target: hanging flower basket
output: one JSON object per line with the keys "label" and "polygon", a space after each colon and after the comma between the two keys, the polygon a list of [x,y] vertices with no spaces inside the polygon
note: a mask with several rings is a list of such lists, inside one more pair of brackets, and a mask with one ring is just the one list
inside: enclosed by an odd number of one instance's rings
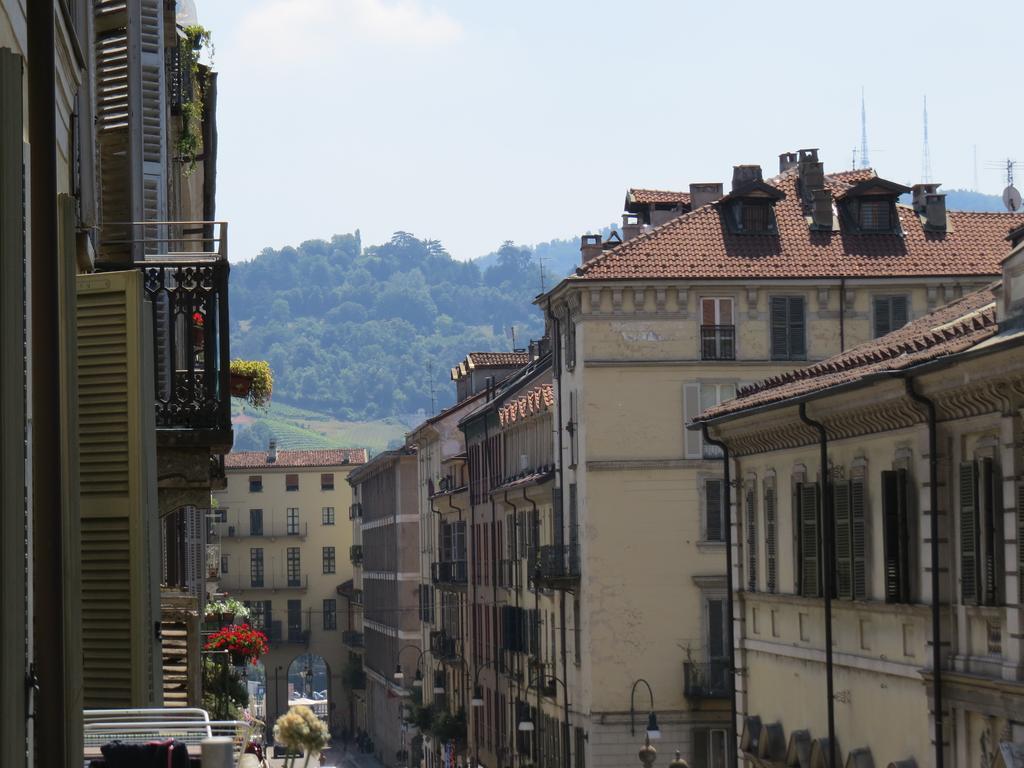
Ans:
{"label": "hanging flower basket", "polygon": [[[268,361],[249,361],[236,359],[231,361],[230,367],[231,379],[231,395],[243,398],[252,406],[258,408],[264,408],[269,403],[273,389],[273,377]],[[238,390],[236,391],[236,376],[238,380]],[[248,380],[244,385],[242,379]]]}
{"label": "hanging flower basket", "polygon": [[248,624],[228,626],[211,635],[203,649],[210,651],[228,651],[234,664],[241,665],[250,661],[254,662],[267,653],[269,647],[266,636],[260,631],[250,628]]}
{"label": "hanging flower basket", "polygon": [[252,379],[244,375],[232,373],[230,376],[230,391],[232,397],[246,398],[249,396],[252,384]]}

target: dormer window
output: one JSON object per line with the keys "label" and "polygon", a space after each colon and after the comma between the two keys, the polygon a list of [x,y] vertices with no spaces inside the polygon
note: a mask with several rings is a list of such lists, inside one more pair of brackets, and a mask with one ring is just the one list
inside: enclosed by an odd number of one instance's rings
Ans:
{"label": "dormer window", "polygon": [[768,201],[744,199],[730,201],[728,206],[734,231],[745,234],[777,234],[777,226],[772,204]]}
{"label": "dormer window", "polygon": [[859,223],[861,229],[867,231],[888,231],[892,230],[891,215],[892,202],[888,199],[865,199],[860,202]]}
{"label": "dormer window", "polygon": [[773,204],[786,196],[784,192],[763,181],[760,167],[753,165],[743,165],[734,167],[732,190],[717,203],[720,208],[725,226],[729,231],[740,234],[777,234],[778,230]]}
{"label": "dormer window", "polygon": [[842,214],[843,226],[852,232],[868,234],[899,234],[901,227],[896,208],[896,202],[899,196],[909,191],[907,187],[875,177],[864,181],[837,193],[835,197]]}

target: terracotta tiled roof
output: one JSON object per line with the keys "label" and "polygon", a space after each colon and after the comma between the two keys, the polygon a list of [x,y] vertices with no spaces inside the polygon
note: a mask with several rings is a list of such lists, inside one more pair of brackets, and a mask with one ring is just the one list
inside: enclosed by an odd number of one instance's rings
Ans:
{"label": "terracotta tiled roof", "polygon": [[509,367],[526,365],[530,359],[528,352],[473,352],[468,354],[466,359],[469,363],[469,367],[474,368]]}
{"label": "terracotta tiled roof", "polygon": [[539,412],[550,409],[554,403],[553,388],[552,384],[548,383],[534,387],[519,397],[508,400],[498,409],[500,424],[505,425],[525,418]]}
{"label": "terracotta tiled roof", "polygon": [[365,464],[368,460],[366,448],[347,449],[305,450],[278,450],[276,462],[267,461],[267,451],[245,451],[228,453],[225,457],[225,469],[248,469],[282,467],[320,467]]}
{"label": "terracotta tiled roof", "polygon": [[642,204],[649,204],[664,203],[689,205],[691,201],[691,195],[687,192],[682,192],[672,191],[632,188],[628,190],[628,197],[633,203]]}
{"label": "terracotta tiled roof", "polygon": [[698,416],[696,421],[703,421],[803,396],[859,381],[876,374],[901,370],[969,349],[997,332],[994,283],[922,317],[887,335],[852,348],[845,352],[815,364],[768,379],[741,390],[734,399],[708,409]]}
{"label": "terracotta tiled roof", "polygon": [[[730,232],[723,226],[721,205],[713,204],[685,214],[602,253],[579,268],[569,281],[615,279],[735,279],[885,277],[940,275],[998,275],[998,264],[1007,251],[1005,239],[1011,229],[1024,224],[1024,214],[949,212],[950,230],[942,233],[926,231],[918,215],[909,206],[897,205],[903,234],[864,234],[811,230],[797,189],[798,171],[794,168],[766,181],[786,194],[775,206],[778,235],[755,235]],[[868,169],[829,174],[825,184],[836,193],[875,175]]]}

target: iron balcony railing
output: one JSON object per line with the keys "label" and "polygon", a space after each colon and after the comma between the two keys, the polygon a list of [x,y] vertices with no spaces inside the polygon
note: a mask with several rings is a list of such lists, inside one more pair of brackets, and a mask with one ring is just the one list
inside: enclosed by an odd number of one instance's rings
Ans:
{"label": "iron balcony railing", "polygon": [[454,560],[452,561],[442,561],[432,563],[431,570],[432,582],[436,585],[444,585],[463,586],[467,584],[468,580],[467,560]]}
{"label": "iron balcony railing", "polygon": [[222,589],[232,592],[243,592],[255,590],[275,590],[298,589],[304,590],[308,588],[308,575],[304,574],[290,578],[284,575],[275,575],[265,574],[261,576],[249,574],[239,574],[235,575],[223,575],[220,580],[220,585]]}
{"label": "iron balcony railing", "polygon": [[430,646],[432,655],[437,659],[441,661],[450,661],[457,660],[459,657],[456,638],[443,631],[431,632],[431,637]]}
{"label": "iron balcony railing", "polygon": [[684,662],[684,695],[691,699],[714,699],[729,698],[732,694],[732,684],[728,660],[715,660],[708,662]]}
{"label": "iron balcony railing", "polygon": [[272,620],[266,631],[270,644],[295,644],[308,646],[311,638],[311,631],[308,626],[308,621],[306,626],[290,624],[285,626],[283,622],[279,620]]}
{"label": "iron balcony railing", "polygon": [[271,524],[262,526],[253,531],[251,524],[232,524],[219,522],[214,525],[214,533],[223,538],[235,539],[254,538],[272,539],[285,538],[305,539],[308,534],[308,523],[300,523],[291,525],[275,522]]}
{"label": "iron balcony railing", "polygon": [[351,648],[364,648],[364,633],[353,630],[347,630],[342,633],[342,640],[343,644]]}
{"label": "iron balcony railing", "polygon": [[530,577],[542,587],[567,588],[577,583],[580,578],[580,567],[578,541],[572,539],[569,544],[546,545],[531,549],[530,558]]}
{"label": "iron balcony railing", "polygon": [[701,360],[735,360],[735,325],[702,325],[700,329],[701,335]]}

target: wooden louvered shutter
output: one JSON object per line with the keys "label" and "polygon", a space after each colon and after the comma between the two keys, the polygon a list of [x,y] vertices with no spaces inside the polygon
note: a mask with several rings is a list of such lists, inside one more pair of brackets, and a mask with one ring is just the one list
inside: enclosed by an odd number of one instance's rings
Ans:
{"label": "wooden louvered shutter", "polygon": [[890,330],[896,330],[903,327],[908,321],[909,317],[907,296],[893,296],[890,301]]}
{"label": "wooden louvered shutter", "polygon": [[777,526],[776,491],[773,487],[766,489],[764,497],[765,537],[766,591],[774,594],[777,590],[777,543],[778,539]]}
{"label": "wooden louvered shutter", "polygon": [[[129,40],[132,54],[138,56],[138,76],[130,81],[138,83],[138,97],[133,96],[132,109],[132,140],[139,145],[132,153],[133,159],[140,158],[142,221],[167,221],[167,152],[165,111],[166,107],[163,44],[163,0],[131,0],[129,7]],[[164,228],[147,226],[145,253],[150,254],[166,252],[166,244],[157,241],[167,236]]]}
{"label": "wooden louvered shutter", "polygon": [[861,478],[856,478],[850,481],[851,560],[852,572],[852,598],[857,599],[865,599],[867,595],[867,563],[866,496],[865,481]]}
{"label": "wooden louvered shutter", "polygon": [[754,486],[752,484],[745,490],[745,516],[746,532],[745,541],[746,545],[747,587],[749,591],[756,592],[758,579],[757,567],[757,548],[758,544]]}
{"label": "wooden louvered shutter", "polygon": [[0,765],[23,768],[26,764],[27,704],[28,698],[24,684],[28,671],[28,648],[25,641],[28,618],[25,547],[28,533],[25,465],[26,445],[26,373],[25,338],[26,316],[25,276],[27,268],[25,245],[26,221],[24,171],[23,58],[9,49],[0,48],[0,223],[0,394],[0,521],[0,617],[0,712]]}
{"label": "wooden louvered shutter", "polygon": [[771,349],[770,353],[772,359],[787,359],[789,355],[788,334],[788,301],[786,297],[772,297],[770,303],[770,343]]}
{"label": "wooden louvered shutter", "polygon": [[799,538],[801,595],[808,597],[821,597],[818,530],[818,487],[816,483],[799,483],[797,489],[799,516]]}
{"label": "wooden louvered shutter", "polygon": [[1002,529],[1003,509],[1000,473],[994,459],[986,458],[981,461],[981,481],[984,492],[981,501],[983,505],[981,517],[984,535],[983,553],[984,579],[984,589],[983,600],[986,605],[1000,605],[1003,601],[1004,584],[1003,573],[1005,573]]}
{"label": "wooden louvered shutter", "polygon": [[723,481],[719,479],[707,479],[705,483],[705,496],[706,540],[716,542],[725,541],[724,518]]}
{"label": "wooden louvered shutter", "polygon": [[806,355],[806,332],[804,302],[803,297],[791,297],[788,301],[788,310],[789,357],[793,359],[803,359]]}
{"label": "wooden louvered shutter", "polygon": [[833,509],[835,525],[834,538],[835,554],[835,583],[836,595],[842,599],[851,599],[853,595],[852,535],[850,493],[850,483],[845,481],[836,481],[832,483],[833,497]]}
{"label": "wooden louvered shutter", "polygon": [[78,276],[78,346],[81,503],[83,703],[86,708],[150,706],[159,693],[154,674],[160,659],[155,653],[155,612],[160,602],[154,597],[152,517],[155,513],[147,479],[152,457],[152,403],[143,386],[145,335],[143,326],[141,272],[127,271]]}
{"label": "wooden louvered shutter", "polygon": [[964,462],[960,464],[959,477],[960,523],[960,550],[961,594],[962,602],[966,604],[978,604],[980,595],[978,585],[980,578],[980,568],[978,546],[978,511],[977,464],[973,462]]}
{"label": "wooden louvered shutter", "polygon": [[873,310],[874,336],[877,338],[885,335],[892,330],[890,320],[890,306],[888,297],[875,297],[873,301]]}
{"label": "wooden louvered shutter", "polygon": [[885,597],[886,602],[910,602],[909,532],[907,501],[907,486],[906,471],[901,470],[882,472],[882,503]]}

